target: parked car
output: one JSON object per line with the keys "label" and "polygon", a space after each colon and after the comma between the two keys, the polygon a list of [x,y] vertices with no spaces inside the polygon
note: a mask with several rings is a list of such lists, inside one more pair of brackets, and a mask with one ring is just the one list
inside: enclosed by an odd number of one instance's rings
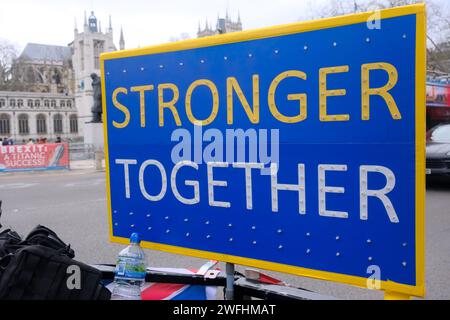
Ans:
{"label": "parked car", "polygon": [[440,174],[443,175],[450,175],[450,123],[446,123],[435,126],[427,132],[426,157],[426,173],[432,175]]}

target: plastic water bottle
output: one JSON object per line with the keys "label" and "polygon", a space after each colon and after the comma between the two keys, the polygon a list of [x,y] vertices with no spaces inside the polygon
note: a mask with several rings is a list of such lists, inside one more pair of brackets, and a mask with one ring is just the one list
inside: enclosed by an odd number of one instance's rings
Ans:
{"label": "plastic water bottle", "polygon": [[145,281],[146,269],[147,267],[145,254],[140,246],[140,241],[138,233],[133,233],[130,238],[130,245],[119,253],[116,266],[115,273],[114,284],[111,299],[114,300],[141,300],[141,287]]}

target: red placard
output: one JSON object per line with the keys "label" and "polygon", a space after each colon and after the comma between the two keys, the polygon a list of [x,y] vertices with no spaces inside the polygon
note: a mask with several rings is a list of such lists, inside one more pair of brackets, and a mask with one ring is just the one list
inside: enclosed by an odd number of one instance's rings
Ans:
{"label": "red placard", "polygon": [[426,92],[426,96],[427,106],[436,107],[450,107],[450,85],[427,83]]}
{"label": "red placard", "polygon": [[19,145],[10,145],[0,146],[0,171],[16,171],[39,170],[68,169],[69,167],[69,149],[67,143],[55,143],[51,144],[41,144]]}

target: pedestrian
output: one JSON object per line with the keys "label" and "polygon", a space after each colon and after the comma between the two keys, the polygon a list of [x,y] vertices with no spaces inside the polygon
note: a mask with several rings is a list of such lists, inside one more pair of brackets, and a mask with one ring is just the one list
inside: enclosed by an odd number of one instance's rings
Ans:
{"label": "pedestrian", "polygon": [[27,143],[27,145],[33,145],[34,143],[33,139],[31,138],[30,138]]}
{"label": "pedestrian", "polygon": [[61,137],[58,136],[56,139],[55,143],[61,143],[62,142]]}
{"label": "pedestrian", "polygon": [[2,145],[8,145],[8,139],[9,138],[5,137],[2,142]]}

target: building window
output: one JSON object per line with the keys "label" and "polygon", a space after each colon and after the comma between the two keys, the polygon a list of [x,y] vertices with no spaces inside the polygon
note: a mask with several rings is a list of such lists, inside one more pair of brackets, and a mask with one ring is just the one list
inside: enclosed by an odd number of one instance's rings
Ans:
{"label": "building window", "polygon": [[56,108],[56,100],[51,100],[51,107]]}
{"label": "building window", "polygon": [[15,99],[10,99],[9,102],[9,106],[11,107],[15,107],[16,103]]}
{"label": "building window", "polygon": [[54,114],[53,121],[54,133],[63,133],[63,126],[62,115],[60,114],[56,114],[55,116]]}
{"label": "building window", "polygon": [[40,107],[40,100],[35,100],[34,104],[36,107]]}
{"label": "building window", "polygon": [[23,107],[23,100],[22,99],[18,99],[17,104],[18,107]]}
{"label": "building window", "polygon": [[33,100],[29,99],[27,101],[27,106],[32,108],[33,106]]}
{"label": "building window", "polygon": [[94,45],[94,68],[96,69],[100,69],[100,55],[104,50],[104,41],[100,40],[94,40],[93,47]]}
{"label": "building window", "polygon": [[20,114],[18,117],[19,129],[19,134],[24,135],[30,134],[29,133],[29,128],[28,119],[28,115],[24,114]]}
{"label": "building window", "polygon": [[80,41],[79,43],[80,53],[80,62],[81,70],[84,70],[85,69],[84,62],[84,41]]}
{"label": "building window", "polygon": [[67,107],[70,108],[72,107],[72,102],[73,101],[69,100],[67,102]]}
{"label": "building window", "polygon": [[44,100],[44,105],[45,107],[49,107],[49,100]]}
{"label": "building window", "polygon": [[62,100],[60,102],[60,107],[64,108],[65,106],[65,102],[66,101]]}
{"label": "building window", "polygon": [[5,105],[5,100],[4,99],[0,99],[0,107],[4,107]]}
{"label": "building window", "polygon": [[45,115],[41,114],[38,114],[36,118],[37,132],[39,134],[43,134],[47,133],[46,119]]}
{"label": "building window", "polygon": [[7,114],[1,114],[0,117],[0,134],[3,135],[9,135],[10,133],[10,116]]}
{"label": "building window", "polygon": [[70,115],[70,132],[73,133],[78,133],[78,122],[77,115]]}

